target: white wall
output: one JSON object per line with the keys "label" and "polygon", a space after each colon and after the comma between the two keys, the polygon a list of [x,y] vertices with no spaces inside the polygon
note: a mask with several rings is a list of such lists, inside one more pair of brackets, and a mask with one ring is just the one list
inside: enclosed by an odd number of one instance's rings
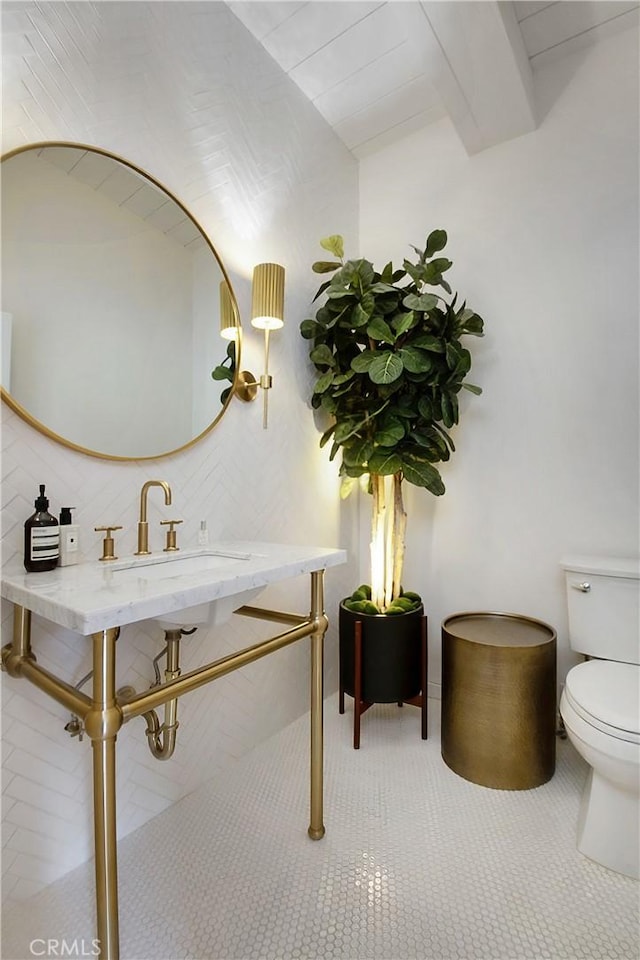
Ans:
{"label": "white wall", "polygon": [[[3,152],[26,142],[61,139],[101,145],[151,172],[181,199],[207,231],[230,272],[243,319],[247,319],[252,265],[269,258],[283,263],[287,271],[286,326],[272,341],[273,382],[269,429],[263,432],[260,405],[234,402],[216,429],[190,450],[159,461],[121,464],[84,457],[39,435],[3,405],[2,516],[4,563],[22,552],[23,521],[32,513],[38,483],[45,482],[54,509],[76,503],[84,556],[95,560],[101,552],[97,525],[123,524],[116,541],[120,557],[133,554],[140,487],[149,478],[167,479],[173,490],[172,514],[185,518],[179,532],[183,546],[195,545],[199,521],[206,517],[211,536],[350,546],[355,542],[355,512],[339,504],[337,474],[320,449],[307,399],[311,377],[299,329],[317,285],[308,265],[317,257],[317,238],[327,235],[338,221],[353,243],[357,233],[357,169],[354,161],[315,111],[222,3],[8,3],[3,5]],[[26,897],[91,855],[91,775],[89,742],[71,741],[63,729],[69,715],[28,683],[3,676],[3,891],[8,899]],[[308,647],[300,643],[183,698],[177,752],[172,760],[159,764],[147,750],[143,721],[132,721],[119,736],[118,798],[120,834],[124,835],[208,778],[219,776],[227,764],[304,712],[308,705]],[[39,663],[76,683],[90,667],[88,641],[34,618],[34,640]],[[144,688],[154,679],[150,661],[161,649],[162,634],[149,623],[124,630],[119,641],[118,682]],[[272,633],[272,626],[238,619],[228,630],[200,632],[184,643],[183,671]],[[264,602],[304,612],[309,609],[307,577],[266,592]],[[353,565],[327,573],[327,611],[331,611],[356,578]],[[152,490],[149,502],[152,550],[162,544],[158,521],[168,514]],[[328,691],[338,685],[335,631],[327,644],[326,677]],[[248,330],[243,365],[260,374],[260,342]],[[12,611],[9,604],[2,606],[5,643],[10,637]],[[301,828],[305,829],[306,801],[301,798]]]}
{"label": "white wall", "polygon": [[460,424],[454,433],[457,451],[442,472],[448,492],[440,499],[410,487],[406,587],[422,592],[429,616],[432,680],[440,680],[440,624],[444,616],[463,610],[513,611],[547,620],[558,629],[560,675],[573,660],[567,646],[567,627],[560,559],[566,554],[638,555],[638,38],[632,30],[540,70],[534,78],[541,124],[535,132],[468,158],[448,121],[442,121],[361,162],[361,254],[377,262],[400,261],[436,227],[448,229],[451,283],[486,320],[485,339],[466,339],[475,359],[469,379],[485,389],[481,398],[464,392]]}

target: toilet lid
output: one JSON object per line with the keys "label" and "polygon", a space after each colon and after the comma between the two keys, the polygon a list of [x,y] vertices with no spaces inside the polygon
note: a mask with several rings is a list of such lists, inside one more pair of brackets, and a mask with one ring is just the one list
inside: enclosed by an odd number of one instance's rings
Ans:
{"label": "toilet lid", "polygon": [[585,721],[615,737],[634,742],[640,742],[640,666],[613,661],[589,660],[576,666],[569,671],[565,684],[565,691],[573,707]]}

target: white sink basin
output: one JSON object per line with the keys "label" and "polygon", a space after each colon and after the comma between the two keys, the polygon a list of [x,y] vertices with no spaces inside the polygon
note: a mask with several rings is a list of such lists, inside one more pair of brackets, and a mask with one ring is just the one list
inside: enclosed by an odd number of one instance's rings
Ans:
{"label": "white sink basin", "polygon": [[[114,573],[122,572],[129,577],[133,575],[138,579],[148,581],[164,581],[177,580],[176,588],[183,577],[194,583],[198,576],[216,571],[231,572],[236,565],[241,566],[252,559],[252,554],[211,550],[188,553],[171,553],[138,558],[113,565]],[[219,625],[225,623],[240,606],[250,603],[261,592],[262,588],[256,588],[208,602],[188,606],[174,612],[151,618],[165,630],[180,628],[186,629],[206,625]]]}
{"label": "white sink basin", "polygon": [[132,558],[110,564],[110,570],[115,572],[130,571],[139,579],[158,580],[187,575],[198,574],[203,572],[230,568],[237,564],[248,561],[252,558],[252,554],[217,550],[201,550],[197,551],[177,551]]}

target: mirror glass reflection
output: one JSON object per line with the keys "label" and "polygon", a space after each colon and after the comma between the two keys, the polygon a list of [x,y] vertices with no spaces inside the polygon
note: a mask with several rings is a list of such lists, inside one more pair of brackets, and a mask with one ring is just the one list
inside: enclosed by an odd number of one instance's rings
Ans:
{"label": "mirror glass reflection", "polygon": [[[2,383],[4,399],[35,427],[92,455],[131,459],[158,457],[182,448],[213,427],[230,400],[229,384],[212,378],[212,371],[226,360],[229,341],[220,337],[221,285],[229,281],[214,248],[184,207],[154,180],[127,162],[90,147],[60,144],[38,144],[2,159]],[[237,306],[231,290],[231,308],[238,324]]]}

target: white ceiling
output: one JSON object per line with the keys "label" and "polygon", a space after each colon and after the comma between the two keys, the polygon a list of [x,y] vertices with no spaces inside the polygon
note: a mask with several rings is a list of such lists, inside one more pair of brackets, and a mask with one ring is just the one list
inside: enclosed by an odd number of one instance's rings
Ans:
{"label": "white ceiling", "polygon": [[493,2],[489,0],[391,0],[387,2],[360,0],[227,0],[229,7],[312,102],[352,152],[360,158],[448,114],[470,153],[536,128],[532,95],[532,71],[542,62],[565,54],[619,30],[637,28],[639,3],[619,0],[540,2]]}

